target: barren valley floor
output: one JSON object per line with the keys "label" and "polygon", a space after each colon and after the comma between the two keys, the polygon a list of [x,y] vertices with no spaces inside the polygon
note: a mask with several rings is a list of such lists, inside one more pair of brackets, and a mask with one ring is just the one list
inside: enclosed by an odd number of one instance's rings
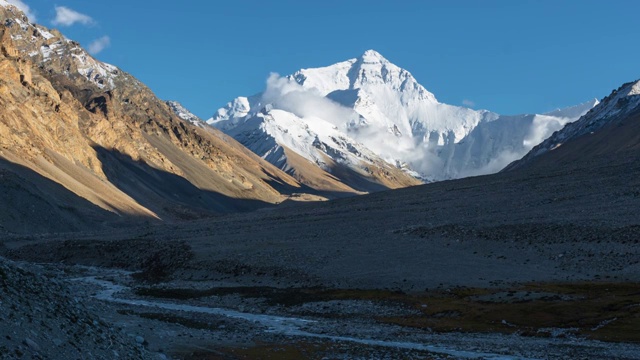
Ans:
{"label": "barren valley floor", "polygon": [[[635,210],[640,208],[640,181],[636,176],[639,162],[630,156],[618,160],[589,163],[588,171],[578,164],[558,169],[530,170],[445,182],[317,204],[293,205],[178,224],[123,228],[113,232],[10,237],[3,239],[3,255],[16,260],[59,265],[44,267],[55,277],[105,280],[124,287],[113,298],[133,300],[92,299],[106,284],[73,282],[74,291],[98,305],[104,316],[123,326],[140,325],[148,349],[186,358],[256,358],[258,354],[271,354],[272,358],[340,356],[347,358],[377,356],[427,358],[502,358],[640,358],[640,294],[640,223]],[[103,269],[119,269],[134,272],[132,276],[114,273]],[[279,329],[271,317],[285,318]],[[224,309],[213,313],[202,308]]]}

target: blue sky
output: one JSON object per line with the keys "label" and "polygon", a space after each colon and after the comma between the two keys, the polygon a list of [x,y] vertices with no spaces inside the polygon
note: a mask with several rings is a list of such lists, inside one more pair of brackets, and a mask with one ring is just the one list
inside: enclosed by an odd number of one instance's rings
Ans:
{"label": "blue sky", "polygon": [[21,0],[29,6],[38,23],[57,28],[86,47],[99,38],[103,46],[93,46],[97,58],[118,66],[142,80],[161,98],[178,100],[199,116],[207,119],[219,107],[238,95],[250,95],[262,91],[269,73],[289,74],[301,68],[324,66],[358,56],[368,49],[375,49],[397,65],[408,70],[442,102],[458,105],[467,104],[505,114],[542,112],[605,96],[623,83],[640,78],[640,1],[628,0],[595,1],[459,0],[427,1],[326,0],[320,1],[155,1]]}

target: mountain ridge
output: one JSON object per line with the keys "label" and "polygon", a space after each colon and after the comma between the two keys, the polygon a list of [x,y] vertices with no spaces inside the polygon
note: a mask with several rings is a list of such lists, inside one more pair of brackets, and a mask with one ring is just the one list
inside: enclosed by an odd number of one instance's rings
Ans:
{"label": "mountain ridge", "polygon": [[[523,155],[554,131],[575,120],[598,102],[593,100],[575,106],[546,113],[509,116],[500,115],[487,110],[476,110],[441,103],[407,71],[395,65],[374,50],[368,50],[359,57],[320,68],[303,69],[285,77],[273,75],[267,80],[267,87],[264,92],[248,97],[239,97],[217,110],[207,122],[234,137],[265,159],[268,151],[247,141],[248,134],[261,134],[281,142],[282,130],[272,129],[254,118],[268,113],[277,121],[286,112],[298,119],[293,122],[283,119],[289,129],[296,125],[302,129],[307,129],[310,122],[321,120],[327,124],[324,128],[337,130],[350,145],[340,149],[347,154],[348,147],[365,148],[391,166],[427,182],[495,172]],[[322,155],[312,153],[320,152],[333,157],[322,150],[308,149],[308,143],[301,142],[295,146],[288,142],[287,146],[313,162]],[[281,168],[285,168],[286,157],[271,162]],[[491,132],[500,132],[500,142],[491,139]],[[358,167],[353,160],[348,166]]]}
{"label": "mountain ridge", "polygon": [[164,101],[169,107],[177,116],[183,120],[188,122],[193,125],[203,128],[206,123],[201,119],[187,109],[180,103],[176,101],[170,100]]}
{"label": "mountain ridge", "polygon": [[[323,195],[298,183],[295,179],[260,158],[226,135],[210,127],[200,128],[180,118],[146,86],[129,74],[113,66],[96,60],[74,41],[66,38],[59,32],[30,22],[17,7],[0,5],[0,104],[4,110],[0,113],[0,157],[14,165],[6,167],[7,174],[16,174],[26,186],[3,185],[3,190],[15,198],[41,196],[51,207],[62,209],[69,221],[57,226],[51,223],[34,226],[42,231],[64,228],[64,224],[71,230],[84,228],[87,224],[75,220],[87,215],[93,205],[107,212],[94,211],[99,223],[140,219],[172,221],[209,216],[232,211],[246,211],[291,200],[324,199]],[[52,192],[68,191],[91,205],[54,193],[38,194],[36,189],[41,182],[39,176],[63,187],[47,186],[46,190]],[[25,231],[21,224],[12,224],[13,214],[2,212],[0,222],[5,231]],[[26,168],[32,172],[17,171],[18,166]]]}
{"label": "mountain ridge", "polygon": [[[633,119],[640,113],[640,79],[624,84],[614,90],[598,104],[577,121],[569,124],[563,128],[555,132],[548,138],[540,143],[521,159],[510,164],[505,171],[527,166],[543,155],[555,152],[557,148],[563,150],[565,143],[579,143],[581,139],[588,142],[585,138],[589,136],[600,137],[603,131],[611,132],[613,138],[618,138],[617,146],[619,150],[634,146],[638,143],[629,139],[635,132],[630,129],[627,133],[621,135],[612,127],[635,126]],[[581,154],[596,153],[603,148],[603,143],[588,149],[583,149]],[[607,147],[604,151],[613,151]],[[567,151],[559,151],[562,153]]]}

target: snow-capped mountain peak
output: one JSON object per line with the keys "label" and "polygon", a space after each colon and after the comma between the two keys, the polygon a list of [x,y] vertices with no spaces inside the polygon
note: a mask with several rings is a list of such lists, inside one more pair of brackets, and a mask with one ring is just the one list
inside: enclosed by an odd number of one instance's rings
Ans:
{"label": "snow-capped mountain peak", "polygon": [[[240,120],[249,115],[249,113],[252,109],[252,106],[248,98],[241,96],[226,104],[226,106],[217,110],[215,114],[211,118],[207,120],[207,123],[211,125],[219,128],[224,131],[232,128],[239,124]],[[257,104],[255,100],[253,108],[255,110]]]}
{"label": "snow-capped mountain peak", "polygon": [[415,96],[421,100],[429,100],[437,103],[435,96],[418,83],[411,73],[395,65],[374,50],[367,50],[359,57],[342,62],[326,67],[307,69],[303,69],[287,77],[308,89],[316,89],[322,96],[326,96],[333,92],[380,86],[386,87],[393,91],[400,91],[415,92]]}
{"label": "snow-capped mountain peak", "polygon": [[640,95],[640,81],[638,81],[634,83],[633,84],[629,90],[629,91],[627,94],[627,96],[636,95]]}
{"label": "snow-capped mountain peak", "polygon": [[387,59],[383,57],[380,53],[375,50],[371,49],[365,51],[361,57],[362,61],[366,63],[390,63]]}
{"label": "snow-capped mountain peak", "polygon": [[[263,93],[248,97],[240,97],[218,110],[208,123],[230,134],[263,157],[274,153],[273,146],[269,151],[255,141],[263,135],[275,140],[275,145],[280,144],[294,150],[303,157],[317,163],[324,157],[334,158],[338,153],[351,154],[347,157],[340,157],[339,162],[349,158],[349,167],[371,162],[366,159],[352,156],[351,149],[366,149],[377,157],[412,174],[420,173],[420,179],[439,180],[495,172],[526,153],[534,146],[567,123],[574,121],[596,104],[597,100],[545,114],[535,115],[504,116],[485,110],[476,110],[441,103],[412,76],[410,72],[395,65],[374,50],[368,50],[359,57],[324,67],[303,69],[285,77],[271,76]],[[327,138],[322,142],[333,146],[311,147],[303,142],[337,131],[345,141],[334,142]],[[269,155],[270,161],[279,166],[285,166],[287,157],[281,154],[276,159]],[[305,136],[286,136],[277,132],[299,133]],[[292,131],[295,126],[301,127],[300,131]],[[368,153],[361,150],[357,154]]]}

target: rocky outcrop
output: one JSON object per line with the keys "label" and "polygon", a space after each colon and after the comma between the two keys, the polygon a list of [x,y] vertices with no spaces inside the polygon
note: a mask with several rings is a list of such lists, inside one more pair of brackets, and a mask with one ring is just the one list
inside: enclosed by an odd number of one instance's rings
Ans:
{"label": "rocky outcrop", "polygon": [[0,30],[0,51],[4,57],[16,58],[20,55],[18,51],[12,44],[9,32],[3,27]]}
{"label": "rocky outcrop", "polygon": [[184,107],[183,105],[176,101],[164,101],[174,113],[181,119],[188,122],[193,125],[200,127],[204,127],[207,125],[204,121]]}
{"label": "rocky outcrop", "polygon": [[21,265],[0,257],[0,323],[0,330],[3,335],[0,339],[0,359],[49,359],[53,358],[60,359],[83,358],[106,359],[124,358],[129,359],[149,359],[153,358],[136,339],[127,336],[89,310],[87,306],[72,294],[65,283],[32,266]]}

